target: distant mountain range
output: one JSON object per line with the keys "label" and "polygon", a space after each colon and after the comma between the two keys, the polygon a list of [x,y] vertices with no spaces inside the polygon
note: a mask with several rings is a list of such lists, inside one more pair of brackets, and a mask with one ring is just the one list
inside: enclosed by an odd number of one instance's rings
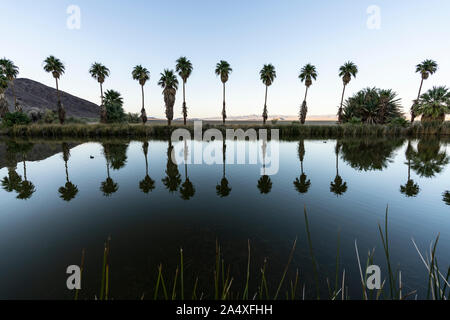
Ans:
{"label": "distant mountain range", "polygon": [[[25,78],[19,78],[14,81],[15,91],[18,103],[22,106],[23,110],[26,111],[32,108],[56,110],[57,98],[57,94],[56,89],[47,86],[41,83]],[[99,106],[91,102],[77,97],[65,92],[61,91],[61,100],[66,110],[66,116],[69,117],[92,118],[99,118]],[[10,106],[11,110],[14,105],[14,101],[11,88],[11,85],[5,92],[6,98]]]}
{"label": "distant mountain range", "polygon": [[[57,101],[56,89],[26,78],[20,78],[15,80],[15,90],[18,101],[25,111],[29,110],[30,108],[49,109],[55,110]],[[77,97],[65,92],[61,91],[61,98],[68,117],[95,118],[99,118],[99,106],[89,101]],[[230,116],[226,119],[229,121],[258,122],[263,120],[261,115],[251,114],[253,115]],[[329,115],[308,115],[307,121],[337,121],[336,115],[331,114]],[[268,121],[275,119],[282,121],[298,121],[298,115],[269,115]],[[221,115],[216,117],[194,118],[188,119],[191,121],[195,120],[210,121],[222,121]],[[13,98],[11,88],[6,89],[6,97],[11,109],[13,105]],[[165,121],[164,118],[149,117],[149,120],[156,120]],[[178,118],[173,121],[182,121],[182,118]],[[407,118],[410,116],[405,114]]]}

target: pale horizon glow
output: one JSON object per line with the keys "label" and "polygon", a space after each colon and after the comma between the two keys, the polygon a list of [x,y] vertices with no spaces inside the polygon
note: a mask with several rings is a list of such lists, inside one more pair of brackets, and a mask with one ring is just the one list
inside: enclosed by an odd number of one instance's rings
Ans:
{"label": "pale horizon glow", "polygon": [[[42,1],[21,0],[2,2],[3,17],[0,21],[2,48],[0,55],[12,59],[20,69],[19,78],[31,78],[54,88],[54,79],[42,69],[42,60],[53,54],[65,63],[66,71],[60,82],[61,90],[98,104],[100,99],[99,84],[87,73],[92,62],[102,62],[112,71],[104,85],[105,89],[115,89],[123,95],[125,112],[139,112],[141,105],[141,93],[139,83],[131,79],[132,68],[140,63],[151,71],[151,78],[145,88],[147,113],[149,117],[165,118],[162,89],[156,85],[164,68],[175,69],[175,60],[184,55],[192,61],[194,70],[187,84],[186,98],[189,118],[219,117],[222,109],[222,87],[220,79],[213,73],[218,60],[227,60],[234,70],[227,84],[227,116],[262,115],[265,89],[259,78],[259,72],[263,65],[270,62],[276,67],[277,78],[269,89],[268,104],[269,115],[297,115],[306,89],[298,78],[300,68],[307,63],[315,64],[319,74],[308,93],[308,115],[336,115],[342,92],[342,81],[338,76],[338,67],[350,59],[358,65],[360,71],[347,88],[346,98],[365,87],[377,87],[397,91],[406,113],[417,94],[421,76],[415,73],[415,65],[426,59],[437,60],[439,67],[437,73],[424,82],[423,92],[437,85],[450,85],[450,21],[448,17],[450,2],[445,0],[411,1],[366,0],[354,1],[347,0],[299,1],[281,0],[277,1],[259,0],[221,2],[209,0],[167,2],[136,0],[131,2],[98,0]],[[66,27],[67,9],[72,4],[81,8],[81,30],[71,30]],[[367,27],[367,7],[377,5],[381,10],[381,28],[375,31]],[[182,92],[180,85],[174,110],[174,118],[181,118]]]}

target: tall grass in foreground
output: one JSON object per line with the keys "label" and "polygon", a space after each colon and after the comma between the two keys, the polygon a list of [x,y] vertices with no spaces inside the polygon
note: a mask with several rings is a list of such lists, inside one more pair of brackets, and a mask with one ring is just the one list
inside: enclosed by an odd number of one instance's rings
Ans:
{"label": "tall grass in foreground", "polygon": [[[250,129],[268,129],[270,135],[270,129],[279,129],[280,139],[292,139],[303,137],[337,138],[346,137],[375,137],[396,136],[400,137],[441,136],[450,136],[450,122],[443,123],[427,123],[407,126],[385,125],[348,124],[340,125],[310,125],[288,124],[270,125],[250,124],[218,125],[205,123],[202,130],[213,129],[218,129],[225,135],[227,129],[243,129],[244,131]],[[140,137],[169,139],[174,130],[180,128],[185,128],[193,134],[194,129],[192,125],[185,126],[179,125],[170,126],[162,125],[114,124],[68,124],[64,125],[50,124],[43,124],[41,125],[16,126],[9,128],[4,128],[0,129],[0,135],[4,135],[12,137],[23,137],[30,138],[34,137],[49,138],[69,137],[76,138],[126,137]]]}
{"label": "tall grass in foreground", "polygon": [[[248,242],[248,256],[245,279],[243,283],[237,283],[230,273],[231,266],[226,266],[220,245],[216,242],[216,251],[213,269],[212,287],[214,292],[208,293],[207,288],[199,288],[199,277],[195,278],[191,292],[185,292],[184,256],[183,249],[180,249],[179,264],[176,268],[174,275],[168,275],[164,272],[161,263],[158,267],[155,287],[150,289],[151,294],[150,298],[154,300],[223,300],[307,300],[306,283],[300,283],[299,270],[296,270],[294,278],[287,283],[286,277],[291,266],[297,243],[297,238],[293,244],[292,248],[280,278],[270,286],[266,276],[267,268],[267,259],[265,259],[259,275],[251,275],[251,249],[250,242]],[[366,271],[368,267],[375,264],[374,257],[375,249],[369,251],[365,260],[365,265],[361,260],[356,239],[355,242],[355,249],[361,281],[361,297],[351,297],[346,282],[346,269],[340,270],[340,240],[338,235],[335,273],[333,278],[326,277],[325,284],[321,282],[318,267],[314,254],[307,213],[304,209],[306,233],[310,256],[313,266],[315,293],[308,295],[308,299],[345,300],[353,299],[368,300],[395,300],[418,299],[417,290],[405,291],[405,286],[402,280],[402,271],[393,272],[392,259],[390,255],[388,229],[388,210],[386,214],[384,226],[379,223],[378,227],[387,265],[387,276],[382,282],[380,289],[369,290],[366,284],[369,276]],[[448,300],[450,296],[450,265],[444,272],[439,268],[436,252],[439,239],[439,235],[432,244],[428,253],[423,254],[412,238],[412,242],[427,271],[424,275],[428,280],[426,300]],[[109,294],[109,263],[110,239],[108,239],[104,248],[100,295],[95,299],[106,300],[111,298]],[[250,277],[257,277],[257,287],[250,287]],[[320,288],[326,286],[328,295],[322,296],[323,292]],[[140,297],[135,297],[142,299],[148,298],[145,293]],[[75,294],[75,299],[79,299],[78,290]],[[84,249],[82,255],[82,266],[84,263]]]}

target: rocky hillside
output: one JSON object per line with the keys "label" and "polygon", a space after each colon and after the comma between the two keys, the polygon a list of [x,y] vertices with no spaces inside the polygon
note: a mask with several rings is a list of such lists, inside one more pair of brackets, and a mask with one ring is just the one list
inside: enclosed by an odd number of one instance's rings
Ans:
{"label": "rocky hillside", "polygon": [[[56,89],[53,88],[32,80],[23,78],[19,78],[14,81],[17,100],[25,112],[31,108],[48,109],[56,110],[57,96]],[[99,115],[99,106],[86,100],[77,97],[61,91],[61,100],[66,110],[66,116],[69,117],[97,118]],[[11,87],[6,90],[6,98],[12,111],[14,103]]]}

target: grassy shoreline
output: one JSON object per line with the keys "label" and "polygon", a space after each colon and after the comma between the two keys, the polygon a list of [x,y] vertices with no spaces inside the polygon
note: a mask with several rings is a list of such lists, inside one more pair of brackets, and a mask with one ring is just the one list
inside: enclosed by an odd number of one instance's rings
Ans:
{"label": "grassy shoreline", "polygon": [[[217,129],[224,133],[228,129],[240,129],[244,130],[253,129],[257,130],[262,129],[267,129],[269,134],[271,129],[279,129],[279,138],[285,140],[293,139],[303,137],[337,138],[346,137],[413,137],[436,136],[450,136],[450,122],[446,122],[441,124],[418,124],[405,127],[389,125],[353,125],[349,124],[343,125],[310,125],[288,124],[265,125],[259,124],[231,124],[226,126],[207,123],[203,125],[203,130],[213,129]],[[9,128],[0,128],[0,136],[19,138],[31,138],[35,137],[46,138],[64,137],[83,138],[124,137],[136,138],[139,137],[168,139],[173,131],[179,128],[187,128],[192,134],[194,129],[192,125],[183,126],[178,124],[171,126],[159,124],[152,125],[132,124],[113,124],[109,125],[101,124],[68,124],[64,125],[54,124],[43,125],[38,125],[16,126]]]}

